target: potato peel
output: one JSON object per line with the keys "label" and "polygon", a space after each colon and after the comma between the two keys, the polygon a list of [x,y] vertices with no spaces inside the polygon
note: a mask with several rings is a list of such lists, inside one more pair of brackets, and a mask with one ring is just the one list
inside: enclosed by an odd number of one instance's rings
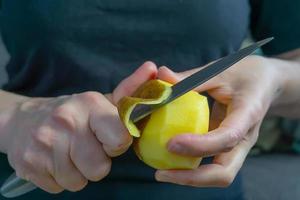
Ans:
{"label": "potato peel", "polygon": [[136,90],[132,96],[126,96],[121,99],[118,104],[118,108],[119,116],[131,135],[135,137],[140,137],[140,131],[136,125],[130,120],[130,116],[133,110],[136,106],[140,104],[155,105],[159,104],[169,97],[171,93],[171,84],[166,84],[159,80],[151,80],[143,84]]}

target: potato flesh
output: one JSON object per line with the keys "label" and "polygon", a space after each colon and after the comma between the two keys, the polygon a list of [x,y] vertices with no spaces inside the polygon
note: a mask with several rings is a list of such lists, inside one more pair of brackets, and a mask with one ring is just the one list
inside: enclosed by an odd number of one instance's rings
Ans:
{"label": "potato flesh", "polygon": [[140,158],[147,164],[157,169],[194,169],[200,164],[201,158],[181,156],[171,153],[167,149],[167,142],[173,137],[179,134],[188,133],[199,134],[199,135],[207,133],[209,122],[209,111],[206,97],[199,95],[197,92],[191,91],[170,103],[160,108],[152,113],[144,128],[140,137],[136,139],[135,145],[135,149]]}

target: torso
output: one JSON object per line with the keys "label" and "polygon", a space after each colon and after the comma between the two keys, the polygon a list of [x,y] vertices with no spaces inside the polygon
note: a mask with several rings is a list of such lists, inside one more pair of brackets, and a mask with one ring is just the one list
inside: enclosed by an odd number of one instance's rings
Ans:
{"label": "torso", "polygon": [[[146,60],[151,60],[160,65],[166,65],[176,71],[181,71],[205,64],[238,49],[247,33],[249,13],[248,0],[235,0],[229,1],[219,0],[211,1],[189,0],[154,0],[150,1],[142,0],[87,0],[83,1],[65,0],[42,0],[28,1],[11,0],[3,2],[1,21],[1,29],[4,41],[11,56],[7,69],[9,76],[9,81],[3,89],[30,96],[56,96],[90,90],[94,90],[104,93],[110,92],[120,81]],[[112,172],[107,180],[114,180],[147,181],[153,181],[154,170],[147,167],[136,158],[131,151],[114,161]],[[206,194],[207,198],[214,196],[213,192],[185,188],[185,189],[169,185],[160,186],[170,192],[167,188],[176,188],[181,191],[187,190],[196,195]],[[239,193],[229,190],[217,190],[222,194],[233,195]]]}
{"label": "torso", "polygon": [[10,81],[5,87],[6,89],[32,96],[51,96],[88,90],[96,90],[102,92],[110,92],[121,79],[129,74],[145,60],[155,61],[159,65],[166,65],[175,70],[180,71],[207,63],[239,48],[247,32],[249,10],[247,1],[235,0],[230,2],[221,0],[209,1],[190,0],[186,1],[180,0],[152,1],[130,0],[121,1],[113,0],[91,0],[79,1],[67,0],[63,1],[55,0],[32,1],[34,2],[11,0],[3,2],[2,25],[2,30],[5,42],[11,54],[11,61],[8,66]]}

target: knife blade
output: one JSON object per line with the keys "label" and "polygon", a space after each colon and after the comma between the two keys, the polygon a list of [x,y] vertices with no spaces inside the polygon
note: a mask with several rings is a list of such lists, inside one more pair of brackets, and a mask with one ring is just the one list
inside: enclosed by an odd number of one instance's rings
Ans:
{"label": "knife blade", "polygon": [[194,89],[225,70],[236,63],[252,53],[260,47],[273,40],[273,36],[269,38],[265,39],[257,42],[234,53],[226,56],[207,66],[203,69],[193,74],[179,82],[171,87],[172,91],[170,96],[166,100],[159,104],[153,105],[138,104],[133,110],[130,116],[130,120],[136,122],[140,120],[153,112],[160,107],[169,103],[186,93]]}
{"label": "knife blade", "polygon": [[[209,65],[205,68],[195,73],[183,80],[179,82],[171,87],[172,91],[171,95],[165,101],[158,105],[137,105],[134,109],[130,117],[130,118],[134,123],[150,114],[158,108],[166,104],[171,102],[177,98],[207,81],[225,70],[239,61],[252,53],[257,49],[270,41],[274,38],[272,37],[257,42],[251,45],[225,57]],[[33,183],[29,182],[18,177],[13,173],[4,183],[1,187],[0,191],[2,195],[8,198],[16,197],[22,195],[31,191],[37,188]]]}

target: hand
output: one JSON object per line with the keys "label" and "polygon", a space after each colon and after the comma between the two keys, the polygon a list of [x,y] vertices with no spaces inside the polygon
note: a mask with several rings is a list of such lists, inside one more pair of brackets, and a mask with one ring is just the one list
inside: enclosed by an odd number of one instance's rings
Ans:
{"label": "hand", "polygon": [[[168,149],[172,152],[183,155],[190,156],[215,156],[212,163],[213,164],[201,165],[196,170],[159,170],[156,174],[156,179],[160,181],[199,187],[225,187],[231,184],[242,165],[250,149],[255,143],[257,139],[260,125],[268,109],[272,103],[277,97],[281,91],[282,84],[279,71],[271,63],[267,58],[256,56],[250,56],[240,62],[196,89],[197,92],[207,91],[217,102],[213,107],[211,119],[211,131],[206,135],[199,136],[185,133],[171,139],[168,144]],[[160,67],[157,78],[174,83],[201,69],[196,69],[180,73],[175,73],[165,67]]]}
{"label": "hand", "polygon": [[17,106],[10,112],[6,114],[9,119],[5,125],[4,132],[5,145],[4,149],[7,154],[10,165],[15,169],[18,176],[32,182],[37,186],[51,193],[57,193],[64,190],[75,191],[81,190],[89,181],[98,181],[105,177],[109,172],[111,167],[111,158],[119,155],[126,151],[133,140],[121,122],[115,104],[122,96],[131,94],[142,83],[156,76],[157,68],[153,63],[147,62],[125,80],[109,95],[103,95],[97,92],[87,92],[53,98],[28,98]]}

